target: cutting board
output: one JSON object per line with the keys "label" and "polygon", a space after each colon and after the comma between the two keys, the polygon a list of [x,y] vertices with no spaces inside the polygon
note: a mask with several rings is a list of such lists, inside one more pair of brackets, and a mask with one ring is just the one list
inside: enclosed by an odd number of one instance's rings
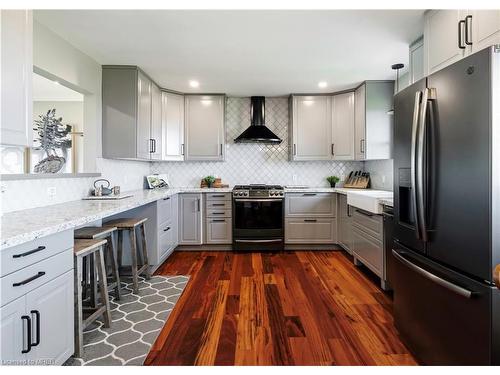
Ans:
{"label": "cutting board", "polygon": [[118,200],[127,198],[133,196],[130,194],[126,195],[117,195],[99,196],[90,196],[82,198],[84,200]]}

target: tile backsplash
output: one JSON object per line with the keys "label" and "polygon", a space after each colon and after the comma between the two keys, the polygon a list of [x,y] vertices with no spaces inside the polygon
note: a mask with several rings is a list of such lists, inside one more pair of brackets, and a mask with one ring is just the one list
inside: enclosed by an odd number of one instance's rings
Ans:
{"label": "tile backsplash", "polygon": [[388,160],[378,160],[368,161],[364,162],[364,170],[370,173],[371,183],[371,187],[374,189],[388,190],[393,191],[393,159]]}
{"label": "tile backsplash", "polygon": [[223,182],[231,185],[240,184],[259,183],[291,185],[328,186],[325,177],[329,175],[336,175],[342,178],[350,171],[354,169],[363,169],[363,162],[357,162],[319,161],[315,162],[289,162],[288,157],[288,128],[289,124],[288,99],[284,97],[274,98],[266,98],[266,125],[284,141],[280,145],[257,144],[235,144],[233,140],[245,130],[250,124],[250,98],[229,97],[226,104],[226,157],[224,162],[153,162],[151,168],[152,173],[167,173],[172,186],[195,186],[199,185],[201,178],[208,175],[214,175],[222,178]]}

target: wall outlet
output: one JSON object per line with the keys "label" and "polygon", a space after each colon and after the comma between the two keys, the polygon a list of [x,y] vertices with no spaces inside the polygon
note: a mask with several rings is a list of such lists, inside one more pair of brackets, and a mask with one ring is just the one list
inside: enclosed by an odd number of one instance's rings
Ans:
{"label": "wall outlet", "polygon": [[57,193],[56,187],[48,187],[47,189],[47,193],[48,197],[52,198],[56,196],[56,191]]}

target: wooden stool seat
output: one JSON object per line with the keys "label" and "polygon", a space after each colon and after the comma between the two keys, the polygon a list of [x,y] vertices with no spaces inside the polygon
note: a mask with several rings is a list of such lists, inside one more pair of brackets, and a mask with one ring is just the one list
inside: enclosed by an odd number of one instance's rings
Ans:
{"label": "wooden stool seat", "polygon": [[[103,253],[103,248],[107,243],[107,239],[75,239],[74,244],[74,259],[75,313],[74,325],[75,331],[75,356],[80,358],[83,348],[83,332],[85,328],[102,315],[105,328],[109,328],[111,324],[111,312],[108,293],[107,278]],[[93,280],[96,272],[99,286],[99,291],[101,302],[96,304],[90,308],[83,308],[82,287],[83,280],[82,276],[83,266],[83,260],[89,257],[92,259],[90,273]]]}
{"label": "wooden stool seat", "polygon": [[[95,226],[86,227],[80,228],[74,231],[74,239],[103,239],[107,241],[104,250],[106,271],[106,275],[109,276],[108,283],[108,290],[114,290],[116,300],[120,300],[121,296],[121,284],[116,254],[115,254],[112,235],[117,230],[117,226],[103,226],[99,227]],[[111,272],[108,274],[108,265]]]}
{"label": "wooden stool seat", "polygon": [[[144,274],[146,279],[149,280],[151,276],[150,277],[145,228],[145,222],[149,219],[145,218],[122,218],[109,221],[102,225],[109,227],[116,227],[118,232],[118,246],[117,250],[118,266],[120,270],[122,268],[123,242],[123,233],[128,232],[130,240],[131,269],[131,273],[133,284],[133,291],[136,295],[139,291],[138,282],[138,276]],[[139,229],[139,233],[141,241],[140,252],[137,243],[136,229]],[[142,262],[140,264],[138,258],[142,258]]]}
{"label": "wooden stool seat", "polygon": [[124,218],[122,219],[116,219],[105,223],[105,227],[113,226],[117,227],[119,229],[132,229],[144,223],[149,219],[145,218],[138,219],[134,218]]}

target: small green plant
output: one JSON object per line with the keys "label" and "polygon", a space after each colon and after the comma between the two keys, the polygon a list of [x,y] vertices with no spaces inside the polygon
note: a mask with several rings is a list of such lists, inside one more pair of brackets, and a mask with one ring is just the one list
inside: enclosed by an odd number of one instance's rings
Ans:
{"label": "small green plant", "polygon": [[216,179],[214,176],[211,175],[209,176],[204,177],[204,181],[207,185],[207,187],[211,188]]}
{"label": "small green plant", "polygon": [[340,180],[340,178],[336,176],[328,176],[326,179],[329,183],[331,187],[335,187],[336,185]]}

